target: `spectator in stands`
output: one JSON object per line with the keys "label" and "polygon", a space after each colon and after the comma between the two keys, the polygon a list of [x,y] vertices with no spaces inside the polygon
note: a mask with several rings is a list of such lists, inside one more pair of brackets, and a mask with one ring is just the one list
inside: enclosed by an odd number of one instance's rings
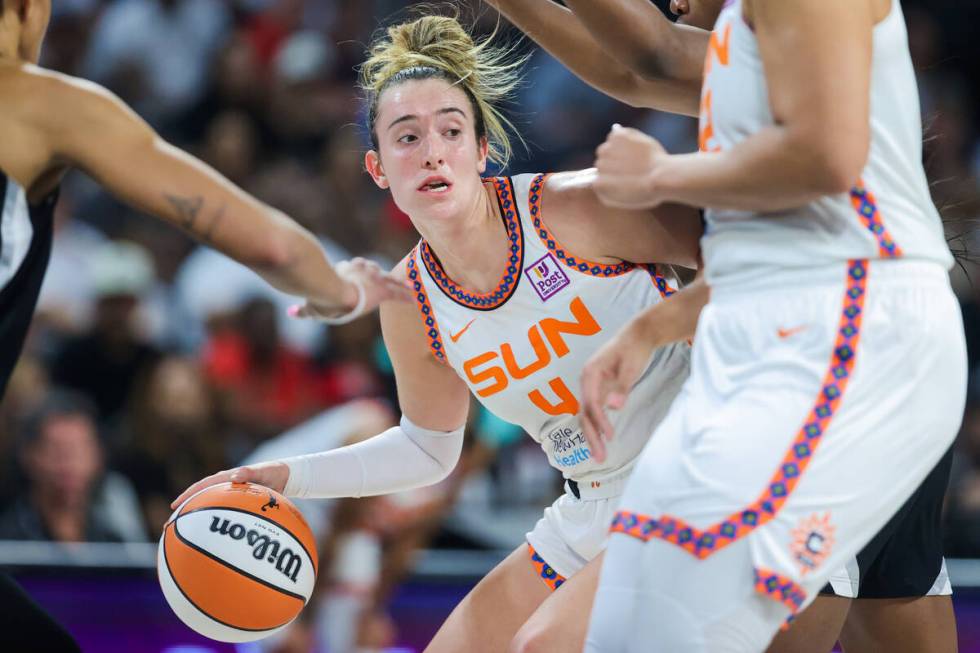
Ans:
{"label": "spectator in stands", "polygon": [[243,434],[253,445],[296,424],[312,415],[317,409],[315,380],[312,362],[308,355],[288,347],[280,338],[275,305],[265,299],[255,299],[246,303],[238,314],[234,328],[220,330],[208,343],[205,354],[205,370],[210,381],[220,392],[223,406],[236,430]]}
{"label": "spectator in stands", "polygon": [[149,121],[159,128],[203,96],[210,59],[223,39],[231,21],[230,11],[224,0],[129,0],[108,4],[94,28],[87,57],[82,69],[83,75],[115,90]]}
{"label": "spectator in stands", "polygon": [[169,502],[188,484],[209,470],[226,465],[225,438],[219,422],[214,397],[196,360],[169,355],[160,360],[136,391],[117,445],[116,468],[129,479],[136,491],[151,537],[157,538],[171,512]]}
{"label": "spectator in stands", "polygon": [[97,299],[91,329],[81,336],[68,340],[52,361],[52,379],[56,385],[70,387],[90,397],[96,403],[100,425],[110,424],[120,417],[139,378],[150,370],[161,354],[156,348],[145,342],[137,323],[140,296],[154,284],[154,272],[151,260],[144,249],[132,243],[112,242],[103,247],[94,263],[94,281]]}
{"label": "spectator in stands", "polygon": [[[126,498],[100,496],[100,484],[104,475],[104,451],[96,426],[93,405],[82,396],[57,389],[26,419],[20,434],[19,459],[25,481],[20,494],[0,519],[0,539],[37,540],[64,542],[119,542],[133,539],[132,523],[142,523],[138,512],[123,514],[129,504]],[[97,510],[96,501],[113,506],[114,514]]]}

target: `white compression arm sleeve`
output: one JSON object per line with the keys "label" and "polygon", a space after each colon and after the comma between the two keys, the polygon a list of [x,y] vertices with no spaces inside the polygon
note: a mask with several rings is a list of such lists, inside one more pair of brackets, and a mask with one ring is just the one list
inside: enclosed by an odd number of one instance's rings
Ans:
{"label": "white compression arm sleeve", "polygon": [[289,476],[284,492],[286,496],[304,498],[331,498],[371,496],[396,492],[430,485],[445,479],[456,465],[462,450],[464,427],[448,432],[426,430],[417,426],[403,416],[399,425],[367,440],[351,445],[319,453],[283,459],[289,468]]}

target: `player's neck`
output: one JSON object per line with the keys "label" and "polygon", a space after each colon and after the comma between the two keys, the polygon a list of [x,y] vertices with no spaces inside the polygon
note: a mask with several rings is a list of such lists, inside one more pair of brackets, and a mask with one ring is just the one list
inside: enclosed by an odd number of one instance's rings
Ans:
{"label": "player's neck", "polygon": [[491,185],[484,184],[483,189],[464,216],[457,220],[446,221],[425,230],[423,236],[438,259],[447,275],[457,283],[470,290],[479,293],[488,293],[496,289],[507,259],[507,234],[497,208],[495,192]]}

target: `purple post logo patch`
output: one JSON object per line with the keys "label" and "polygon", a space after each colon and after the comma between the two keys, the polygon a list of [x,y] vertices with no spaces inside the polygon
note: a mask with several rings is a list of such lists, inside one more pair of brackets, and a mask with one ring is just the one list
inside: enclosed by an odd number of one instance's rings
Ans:
{"label": "purple post logo patch", "polygon": [[570,279],[561,268],[550,252],[524,270],[525,274],[542,301],[546,301],[570,284]]}

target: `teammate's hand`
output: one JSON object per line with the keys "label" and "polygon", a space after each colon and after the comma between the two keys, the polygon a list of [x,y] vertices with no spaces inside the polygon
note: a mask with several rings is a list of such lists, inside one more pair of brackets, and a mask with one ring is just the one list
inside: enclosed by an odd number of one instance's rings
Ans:
{"label": "teammate's hand", "polygon": [[337,263],[334,268],[341,279],[347,282],[348,297],[342,305],[310,301],[289,311],[293,317],[331,320],[340,317],[348,317],[343,321],[349,321],[374,310],[384,301],[411,301],[413,296],[407,281],[384,271],[377,263],[360,257],[356,257],[350,260]]}
{"label": "teammate's hand", "polygon": [[653,172],[668,154],[657,140],[635,129],[622,127],[616,123],[604,143],[597,148],[595,165],[597,169],[597,176],[594,186],[596,192],[602,202],[611,207],[632,209],[653,208],[664,200],[658,196],[653,180]]}
{"label": "teammate's hand", "polygon": [[579,418],[592,455],[598,463],[606,460],[606,440],[611,440],[614,434],[612,425],[605,411],[607,408],[617,410],[623,407],[632,388],[640,377],[654,349],[638,332],[638,322],[634,321],[598,350],[585,365],[581,378],[582,408]]}
{"label": "teammate's hand", "polygon": [[171,503],[171,509],[175,509],[189,497],[208,487],[225,482],[249,482],[261,485],[282,493],[289,478],[289,467],[284,463],[274,461],[245,466],[219,472],[200,480],[192,485]]}

